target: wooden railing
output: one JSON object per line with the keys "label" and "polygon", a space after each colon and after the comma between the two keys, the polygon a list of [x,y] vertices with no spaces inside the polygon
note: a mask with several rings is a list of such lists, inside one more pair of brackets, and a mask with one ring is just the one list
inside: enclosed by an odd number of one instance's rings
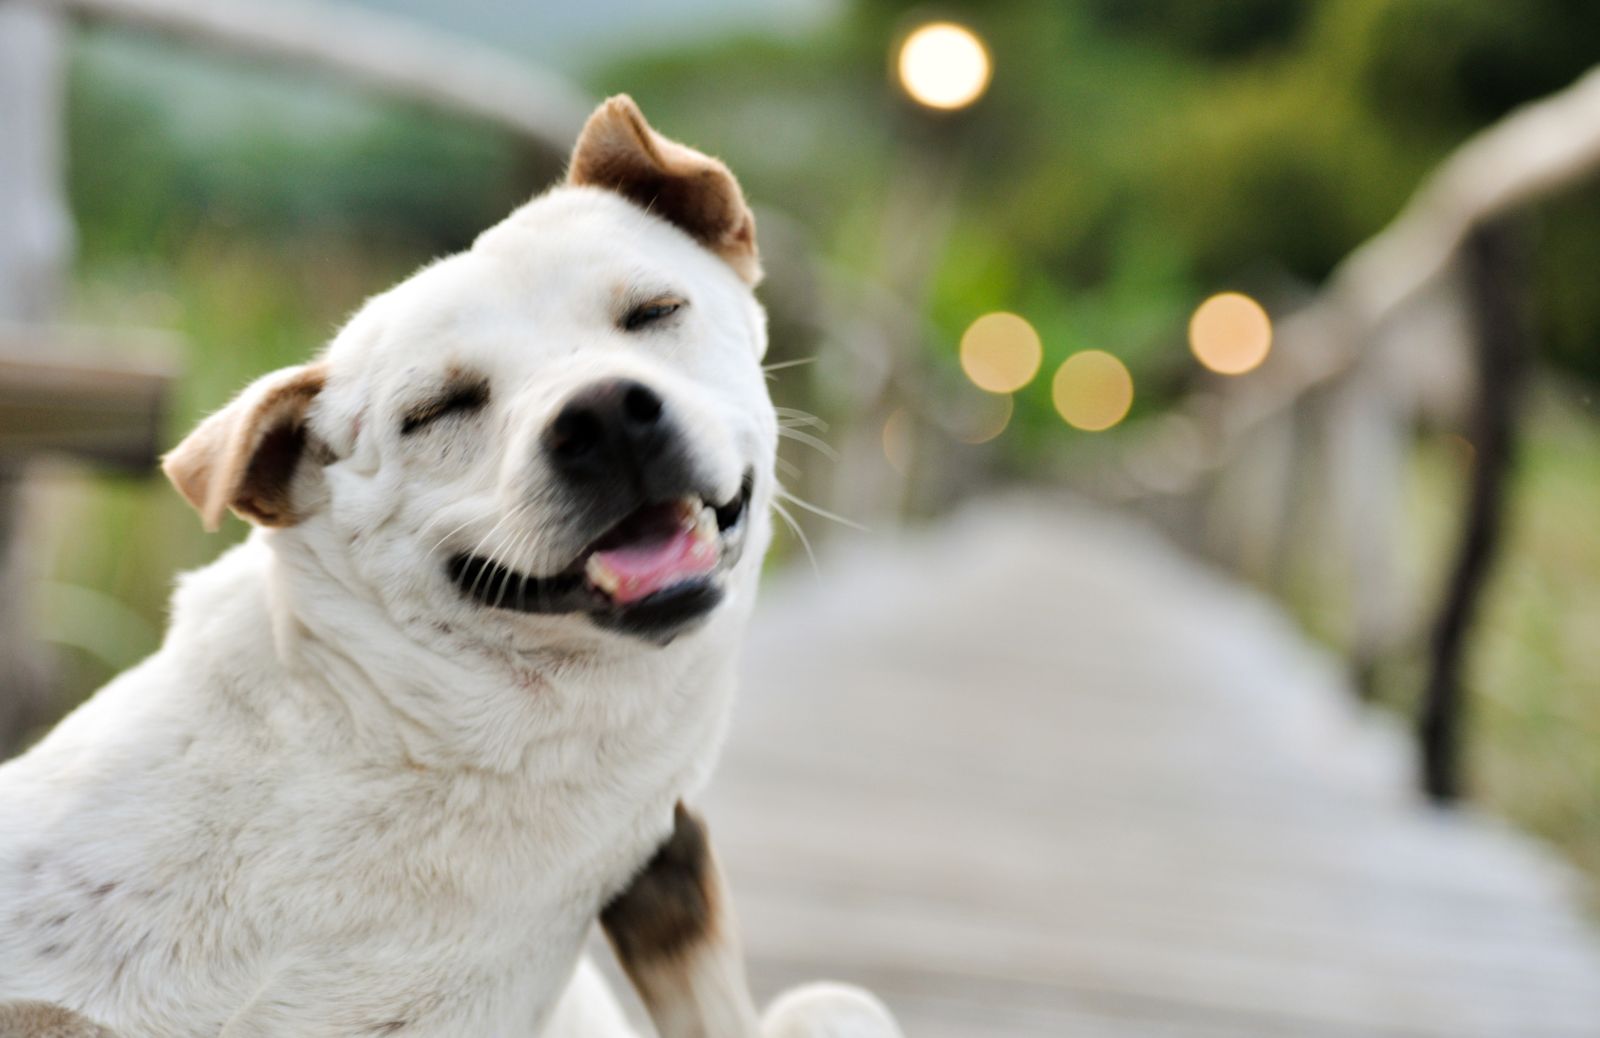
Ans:
{"label": "wooden railing", "polygon": [[496,126],[563,159],[594,102],[564,77],[511,57],[500,50],[455,37],[402,18],[344,4],[302,0],[24,0],[83,22],[106,23],[161,35],[195,46],[331,76],[348,85],[460,118]]}
{"label": "wooden railing", "polygon": [[[1178,420],[1197,432],[1194,450],[1174,454],[1154,436],[1114,464],[1110,483],[1118,496],[1163,510],[1205,550],[1240,565],[1249,542],[1258,558],[1281,559],[1303,508],[1294,502],[1320,493],[1336,512],[1340,538],[1318,541],[1317,550],[1338,557],[1350,589],[1349,648],[1358,677],[1368,676],[1376,659],[1422,627],[1428,640],[1429,676],[1420,696],[1417,724],[1423,788],[1436,800],[1451,801],[1461,795],[1462,664],[1467,635],[1499,542],[1519,401],[1531,356],[1521,305],[1524,266],[1516,248],[1517,213],[1600,172],[1600,72],[1598,68],[1559,93],[1515,111],[1459,147],[1427,180],[1392,224],[1345,259],[1316,298],[1280,322],[1271,359],[1247,379],[1212,382],[1177,407]],[[1417,363],[1426,351],[1452,346],[1436,329],[1452,325],[1465,331],[1464,353],[1476,371],[1468,419],[1472,464],[1458,544],[1444,591],[1421,620],[1408,616],[1397,543],[1403,459],[1428,374],[1441,368]],[[1238,481],[1263,478],[1273,491],[1254,500],[1268,514],[1215,522],[1219,500],[1236,507]],[[1434,331],[1412,336],[1399,333],[1422,319],[1424,314]],[[1243,528],[1232,544],[1220,528]]]}

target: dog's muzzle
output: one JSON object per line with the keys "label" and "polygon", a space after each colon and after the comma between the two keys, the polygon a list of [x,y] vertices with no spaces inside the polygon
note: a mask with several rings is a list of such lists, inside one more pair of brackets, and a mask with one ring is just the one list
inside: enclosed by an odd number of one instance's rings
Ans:
{"label": "dog's muzzle", "polygon": [[564,484],[577,526],[602,531],[563,571],[541,576],[519,573],[487,557],[465,553],[452,555],[446,568],[451,581],[468,597],[491,607],[542,614],[585,613],[602,626],[664,644],[712,611],[723,600],[723,574],[739,561],[754,482],[754,471],[747,471],[735,496],[715,502],[691,461],[686,443],[657,393],[638,382],[611,379],[582,389],[564,405],[546,430],[541,445],[549,463]]}

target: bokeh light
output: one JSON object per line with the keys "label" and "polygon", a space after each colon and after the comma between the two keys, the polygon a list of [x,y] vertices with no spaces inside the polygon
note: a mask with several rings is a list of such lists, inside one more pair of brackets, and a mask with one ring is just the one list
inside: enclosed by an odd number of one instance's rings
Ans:
{"label": "bokeh light", "polygon": [[1013,313],[995,312],[979,317],[963,334],[960,344],[960,363],[968,378],[980,388],[992,393],[1010,393],[1022,388],[1036,375],[1042,362],[1043,352],[1039,335],[1025,319]]}
{"label": "bokeh light", "polygon": [[1086,350],[1069,357],[1058,369],[1052,382],[1052,398],[1057,411],[1068,424],[1083,431],[1103,431],[1120,423],[1131,407],[1134,393],[1132,377],[1125,365],[1111,354],[1098,350]]}
{"label": "bokeh light", "polygon": [[964,443],[979,444],[990,442],[1000,436],[1009,425],[1015,410],[1013,398],[1008,394],[974,393],[970,396],[979,397],[963,409],[954,431],[955,437]]}
{"label": "bokeh light", "polygon": [[1189,325],[1190,348],[1202,365],[1219,374],[1240,375],[1255,369],[1266,359],[1272,344],[1272,328],[1270,319],[1264,308],[1252,298],[1237,292],[1224,292],[1208,298],[1194,312]]}
{"label": "bokeh light", "polygon": [[914,450],[914,431],[912,415],[904,407],[893,411],[886,420],[883,430],[882,437],[884,454],[892,467],[901,474],[907,474],[911,468]]}
{"label": "bokeh light", "polygon": [[920,104],[936,109],[953,110],[967,107],[981,96],[989,84],[992,68],[988,50],[976,34],[966,27],[950,22],[937,22],[921,26],[906,37],[900,49],[897,66],[900,81],[907,94]]}

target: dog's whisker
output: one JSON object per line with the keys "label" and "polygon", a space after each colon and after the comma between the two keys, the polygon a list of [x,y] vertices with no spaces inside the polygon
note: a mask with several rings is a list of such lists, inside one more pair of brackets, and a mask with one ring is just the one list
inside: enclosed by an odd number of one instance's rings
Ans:
{"label": "dog's whisker", "polygon": [[493,526],[478,538],[469,554],[478,555],[482,554],[487,544],[497,533],[503,524],[507,522],[516,509],[509,512],[503,513]]}
{"label": "dog's whisker", "polygon": [[813,549],[808,537],[801,526],[780,501],[774,500],[771,505],[775,513],[780,516],[789,528],[796,536],[809,560],[810,564],[817,579],[821,579],[820,567]]}
{"label": "dog's whisker", "polygon": [[444,543],[474,522],[476,517],[469,517],[439,538],[425,553],[425,557],[431,559]]}
{"label": "dog's whisker", "polygon": [[808,357],[777,362],[763,366],[762,371],[769,374],[779,371],[810,364],[817,362],[821,358],[815,355]]}
{"label": "dog's whisker", "polygon": [[528,578],[525,572],[514,564],[515,560],[521,556],[534,534],[534,529],[530,526],[525,526],[507,556],[507,560],[504,564],[504,575],[501,588],[496,600],[496,608],[502,604],[506,592],[514,581],[519,585],[519,593],[524,590]]}
{"label": "dog's whisker", "polygon": [[[477,542],[470,554],[471,556],[484,559],[492,564],[492,556],[485,553],[486,543],[493,532],[493,528],[490,534],[487,534]],[[487,565],[480,568],[474,578],[469,590],[469,596],[476,599],[479,587],[485,576],[493,566]]]}
{"label": "dog's whisker", "polygon": [[777,431],[779,437],[792,440],[809,446],[833,462],[840,460],[837,451],[820,438],[793,428],[780,425]]}
{"label": "dog's whisker", "polygon": [[509,588],[510,583],[516,571],[508,566],[502,565],[498,574],[498,587],[494,593],[494,608],[499,608],[503,606],[506,593]]}
{"label": "dog's whisker", "polygon": [[776,489],[777,496],[786,501],[790,502],[807,511],[818,516],[835,522],[855,530],[866,533],[871,533],[869,528],[860,523],[837,514],[812,503],[792,493],[780,485]]}
{"label": "dog's whisker", "polygon": [[[492,603],[495,608],[499,608],[502,603],[501,597],[504,593],[505,583],[512,570],[499,558],[503,544],[486,556],[491,566],[485,568],[490,574],[483,601]],[[514,531],[508,536],[516,536]]]}
{"label": "dog's whisker", "polygon": [[780,418],[780,426],[790,427],[797,426],[809,426],[825,432],[829,429],[828,423],[815,414],[797,408],[781,407],[775,407],[774,411]]}
{"label": "dog's whisker", "polygon": [[779,457],[775,459],[775,466],[779,471],[792,478],[800,478],[802,474],[800,467],[784,458]]}
{"label": "dog's whisker", "polygon": [[[489,532],[480,539],[470,554],[484,558],[493,564],[497,564],[496,559],[497,549],[487,549],[488,542],[497,535],[502,526],[522,514],[527,505],[523,503],[502,515]],[[470,589],[471,596],[476,598],[484,575],[491,570],[492,565],[481,568]]]}

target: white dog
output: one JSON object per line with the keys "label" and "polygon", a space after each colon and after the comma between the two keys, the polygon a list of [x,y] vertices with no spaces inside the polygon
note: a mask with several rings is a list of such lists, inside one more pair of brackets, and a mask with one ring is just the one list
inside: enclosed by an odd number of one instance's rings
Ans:
{"label": "white dog", "polygon": [[[165,460],[167,474],[213,529],[230,509],[258,526],[247,542],[180,582],[164,647],[94,696],[28,753],[0,768],[0,1001],[23,999],[0,1017],[43,1034],[65,1006],[128,1038],[395,1035],[425,1037],[630,1034],[591,965],[574,966],[596,916],[671,836],[650,872],[606,914],[610,936],[666,1035],[755,1033],[735,943],[700,830],[674,806],[704,783],[728,721],[736,652],[769,536],[776,425],[759,362],[766,344],[753,218],[723,164],[656,135],[626,97],[597,110],[576,146],[567,183],[528,203],[473,244],[365,304],[316,361],[264,376],[182,442]],[[775,1006],[766,1034],[890,1035],[895,1027],[865,994],[818,987]]]}

